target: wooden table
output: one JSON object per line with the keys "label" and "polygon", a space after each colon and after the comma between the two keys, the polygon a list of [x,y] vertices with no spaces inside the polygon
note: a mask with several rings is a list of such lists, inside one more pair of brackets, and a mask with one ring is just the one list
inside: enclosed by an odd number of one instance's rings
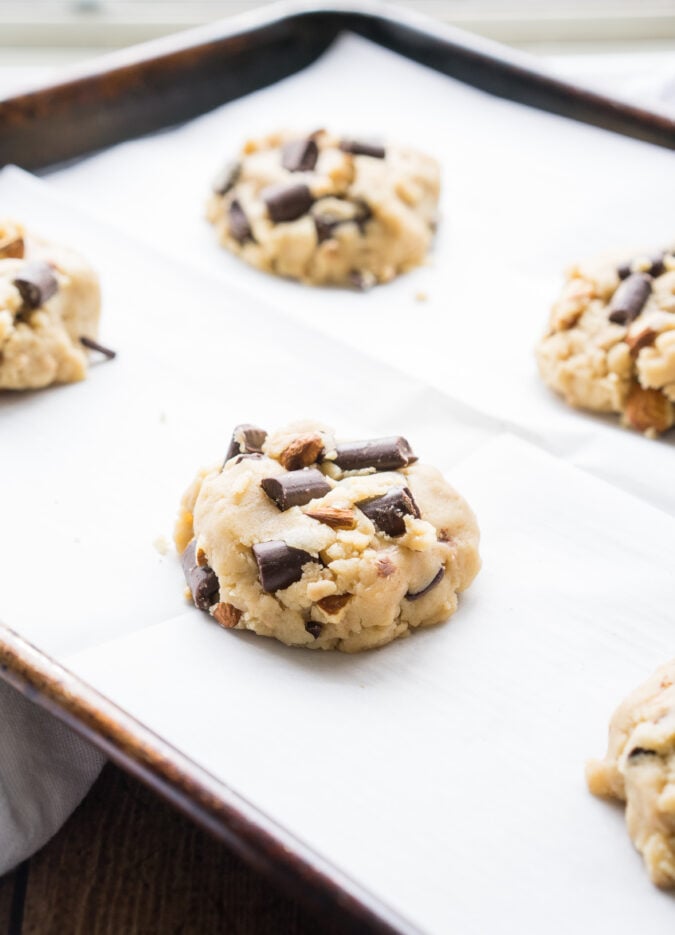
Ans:
{"label": "wooden table", "polygon": [[[107,766],[83,803],[55,838],[38,854],[12,874],[0,879],[0,935],[198,935],[217,933],[245,935],[316,935],[320,927],[294,902],[282,896],[269,883],[248,869],[236,856],[161,801],[145,787],[112,765]],[[320,935],[343,935],[346,927],[337,923],[327,926],[322,921]]]}

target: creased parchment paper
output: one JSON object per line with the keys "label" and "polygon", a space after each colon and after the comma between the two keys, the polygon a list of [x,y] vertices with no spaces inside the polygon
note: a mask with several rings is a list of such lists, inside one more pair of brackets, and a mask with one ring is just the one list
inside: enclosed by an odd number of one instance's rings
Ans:
{"label": "creased parchment paper", "polygon": [[[251,291],[290,315],[416,375],[508,424],[553,452],[675,514],[675,486],[671,483],[674,437],[654,445],[618,426],[617,420],[570,411],[538,379],[532,349],[547,324],[548,311],[561,286],[563,269],[580,258],[609,250],[664,246],[675,239],[675,160],[671,151],[502,100],[471,88],[352,35],[345,35],[316,63],[299,74],[173,130],[114,148],[49,176],[51,182],[118,227]],[[431,265],[363,296],[337,290],[317,291],[256,272],[219,248],[203,213],[211,178],[246,138],[280,126],[311,130],[324,125],[352,135],[380,135],[414,144],[440,158],[443,168],[442,220]]]}

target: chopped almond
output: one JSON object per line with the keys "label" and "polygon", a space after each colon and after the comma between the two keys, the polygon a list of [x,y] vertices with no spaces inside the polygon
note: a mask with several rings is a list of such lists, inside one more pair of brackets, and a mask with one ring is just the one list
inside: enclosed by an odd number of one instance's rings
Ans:
{"label": "chopped almond", "polygon": [[335,529],[341,529],[350,530],[356,528],[356,520],[353,511],[349,509],[327,506],[318,506],[311,510],[306,510],[306,515]]}
{"label": "chopped almond", "polygon": [[221,626],[228,629],[236,627],[241,617],[242,612],[229,603],[219,602],[212,610],[212,616]]}
{"label": "chopped almond", "polygon": [[637,385],[631,392],[627,400],[625,410],[625,418],[629,425],[639,431],[654,434],[661,434],[670,428],[675,420],[672,402],[657,389],[645,389]]}
{"label": "chopped almond", "polygon": [[323,449],[323,442],[320,435],[316,434],[299,435],[279,454],[279,462],[288,470],[298,470],[315,463]]}

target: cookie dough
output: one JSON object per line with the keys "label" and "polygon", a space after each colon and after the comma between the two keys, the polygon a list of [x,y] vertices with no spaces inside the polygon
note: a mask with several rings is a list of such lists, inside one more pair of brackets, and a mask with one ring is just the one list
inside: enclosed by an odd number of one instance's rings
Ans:
{"label": "cookie dough", "polygon": [[87,350],[85,345],[112,354],[96,343],[100,304],[100,293],[98,279],[94,271],[80,256],[68,249],[42,240],[30,234],[16,221],[0,221],[0,389],[35,389],[58,383],[74,382],[85,378],[87,369]]}
{"label": "cookie dough", "polygon": [[674,247],[657,253],[601,259],[576,266],[570,270],[561,296],[552,309],[549,331],[536,350],[542,378],[572,406],[603,412],[620,413],[625,424],[653,438],[671,428],[675,422],[675,253]]}
{"label": "cookie dough", "polygon": [[246,143],[238,161],[226,166],[215,183],[206,214],[215,227],[221,244],[261,270],[315,285],[326,284],[349,285],[362,289],[387,281],[424,261],[435,230],[441,174],[436,160],[411,148],[344,139],[322,130],[305,137],[290,133],[277,133]]}
{"label": "cookie dough", "polygon": [[636,847],[643,857],[652,881],[660,887],[675,887],[675,659],[659,669],[621,704],[611,720],[607,755],[603,761],[591,761],[587,767],[587,778],[590,791],[596,795],[615,798],[626,802],[626,817],[629,833]]}
{"label": "cookie dough", "polygon": [[290,645],[355,652],[383,645],[416,629],[446,620],[457,609],[457,594],[469,586],[479,569],[477,521],[467,504],[435,468],[420,464],[403,437],[339,444],[328,427],[304,421],[270,435],[252,425],[237,426],[223,464],[200,473],[184,496],[175,535],[191,595],[197,607],[208,611],[223,627],[251,630]]}

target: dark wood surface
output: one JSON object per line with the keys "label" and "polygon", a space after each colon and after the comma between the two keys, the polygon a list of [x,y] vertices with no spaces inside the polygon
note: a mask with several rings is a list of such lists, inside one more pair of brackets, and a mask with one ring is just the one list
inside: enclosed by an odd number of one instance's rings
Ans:
{"label": "dark wood surface", "polygon": [[[226,932],[231,935],[338,935],[358,930],[323,918],[319,926],[297,903],[281,895],[267,880],[254,873],[235,855],[157,797],[143,785],[114,766],[108,764],[88,796],[57,836],[18,873],[0,879],[0,935],[148,935],[152,933],[194,935]],[[17,910],[22,904],[24,920],[18,929]],[[9,927],[14,900],[14,927]]]}

